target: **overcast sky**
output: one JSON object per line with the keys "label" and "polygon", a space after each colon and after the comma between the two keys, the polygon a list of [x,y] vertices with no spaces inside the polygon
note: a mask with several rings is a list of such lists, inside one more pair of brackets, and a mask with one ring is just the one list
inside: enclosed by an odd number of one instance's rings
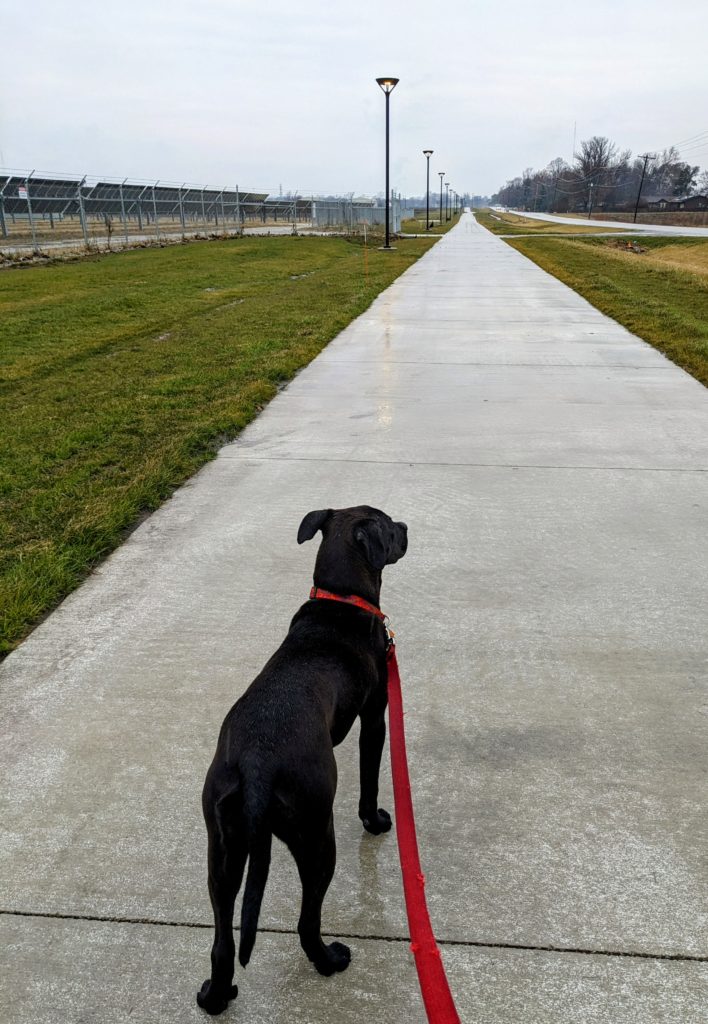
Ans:
{"label": "overcast sky", "polygon": [[[374,78],[391,74],[401,80],[392,97],[391,181],[403,194],[421,194],[425,186],[424,148],[432,148],[431,175],[442,169],[457,192],[491,193],[526,166],[542,167],[555,156],[571,157],[575,121],[578,140],[599,133],[636,152],[661,149],[708,129],[707,10],[705,0],[595,0],[590,4],[551,0],[451,0],[447,3],[360,0],[355,4],[318,0],[246,2],[231,0],[122,1],[118,4],[37,0],[27,4],[4,2],[0,82],[0,167],[260,188],[374,194],[383,188],[384,98]],[[685,150],[686,160],[708,167],[708,144],[703,149]]]}

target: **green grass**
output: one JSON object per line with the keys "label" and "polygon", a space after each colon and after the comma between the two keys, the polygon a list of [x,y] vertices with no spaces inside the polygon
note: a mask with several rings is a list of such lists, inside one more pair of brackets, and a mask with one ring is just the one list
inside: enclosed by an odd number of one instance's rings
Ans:
{"label": "green grass", "polygon": [[475,210],[475,216],[479,223],[495,234],[509,236],[535,234],[543,235],[548,234],[576,234],[580,235],[600,233],[607,234],[612,232],[626,230],[620,227],[616,229],[612,228],[594,227],[586,225],[577,225],[570,219],[567,226],[551,222],[546,222],[527,217],[522,214],[514,214],[483,209]]}
{"label": "green grass", "polygon": [[[619,251],[617,240],[601,239],[565,240],[542,238],[510,239],[510,245],[571,287],[599,309],[654,346],[708,387],[708,278],[703,269],[708,251],[708,239],[699,242],[694,238],[640,238],[639,243],[647,252],[638,255]],[[663,264],[651,256],[669,246],[684,247],[688,258],[684,268]]]}
{"label": "green grass", "polygon": [[0,463],[0,654],[9,651],[49,609],[66,596],[148,511],[153,510],[225,442],[238,434],[279,388],[385,288],[431,246],[427,240],[399,241],[394,252],[384,253],[339,239],[292,237],[238,239],[132,251],[69,263],[0,271],[0,420],[4,426]]}
{"label": "green grass", "polygon": [[[460,212],[452,216],[449,222],[443,220],[442,224],[437,223],[438,210],[431,209],[431,221],[436,221],[427,234],[434,235],[444,234],[457,224],[462,213]],[[425,216],[421,218],[411,218],[401,221],[401,232],[410,234],[425,233]]]}

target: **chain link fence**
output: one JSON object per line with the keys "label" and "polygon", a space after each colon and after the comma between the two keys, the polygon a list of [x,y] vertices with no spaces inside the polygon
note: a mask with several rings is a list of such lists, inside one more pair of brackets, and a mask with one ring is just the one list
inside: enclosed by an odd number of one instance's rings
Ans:
{"label": "chain link fence", "polygon": [[[204,237],[246,233],[292,233],[309,230],[355,232],[366,226],[385,225],[386,212],[383,199],[348,196],[271,195],[268,190],[241,190],[238,185],[219,189],[187,184],[63,176],[0,170],[0,250],[8,254],[28,252],[43,253],[53,249],[109,249],[195,237]],[[400,231],[401,198],[393,196],[391,207],[391,228]]]}

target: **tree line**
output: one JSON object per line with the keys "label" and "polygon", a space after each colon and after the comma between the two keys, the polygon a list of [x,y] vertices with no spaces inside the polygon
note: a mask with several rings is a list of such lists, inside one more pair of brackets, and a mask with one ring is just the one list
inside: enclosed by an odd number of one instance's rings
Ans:
{"label": "tree line", "polygon": [[624,210],[633,208],[641,187],[641,205],[654,198],[664,198],[708,193],[708,171],[682,160],[679,150],[674,145],[660,154],[645,154],[633,157],[630,150],[622,150],[605,136],[594,136],[581,142],[572,164],[559,157],[553,160],[542,170],[526,169],[521,176],[509,180],[492,199],[493,204],[544,212],[555,211],[560,212],[597,209]]}

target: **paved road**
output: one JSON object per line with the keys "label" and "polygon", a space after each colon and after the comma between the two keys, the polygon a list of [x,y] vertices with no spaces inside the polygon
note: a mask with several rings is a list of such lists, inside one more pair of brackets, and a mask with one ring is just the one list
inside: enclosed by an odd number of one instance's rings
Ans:
{"label": "paved road", "polygon": [[[0,672],[1,855],[0,862],[0,1002],[6,1024],[197,1022],[194,992],[208,972],[210,925],[199,792],[223,714],[276,646],[309,587],[315,547],[294,542],[301,515],[312,508],[369,501],[410,523],[410,553],[385,576],[384,604],[397,627],[413,785],[431,912],[463,1021],[490,1024],[693,1024],[706,1019],[705,816],[705,720],[699,713],[707,676],[708,391],[472,220],[468,215],[283,391],[252,426],[157,513],[7,661]],[[353,964],[342,977],[320,979],[300,954],[294,930],[298,913],[295,869],[280,849],[275,851],[254,961],[238,978],[242,992],[224,1019],[255,1024],[361,1024],[362,1019],[422,1024],[423,1016],[408,947],[394,835],[376,839],[362,833],[356,814],[356,735],[339,747],[338,867],[325,909],[328,933],[352,936]],[[388,771],[384,771],[382,806],[391,805]]]}
{"label": "paved road", "polygon": [[[656,235],[708,237],[708,227],[692,227],[675,225],[639,223],[635,224],[617,221],[605,220],[593,218],[587,219],[565,217],[538,213],[525,212],[517,214],[524,217],[561,224],[566,227],[574,225],[588,225],[626,230],[631,233],[638,232]],[[505,212],[516,215],[516,211],[509,210]]]}

